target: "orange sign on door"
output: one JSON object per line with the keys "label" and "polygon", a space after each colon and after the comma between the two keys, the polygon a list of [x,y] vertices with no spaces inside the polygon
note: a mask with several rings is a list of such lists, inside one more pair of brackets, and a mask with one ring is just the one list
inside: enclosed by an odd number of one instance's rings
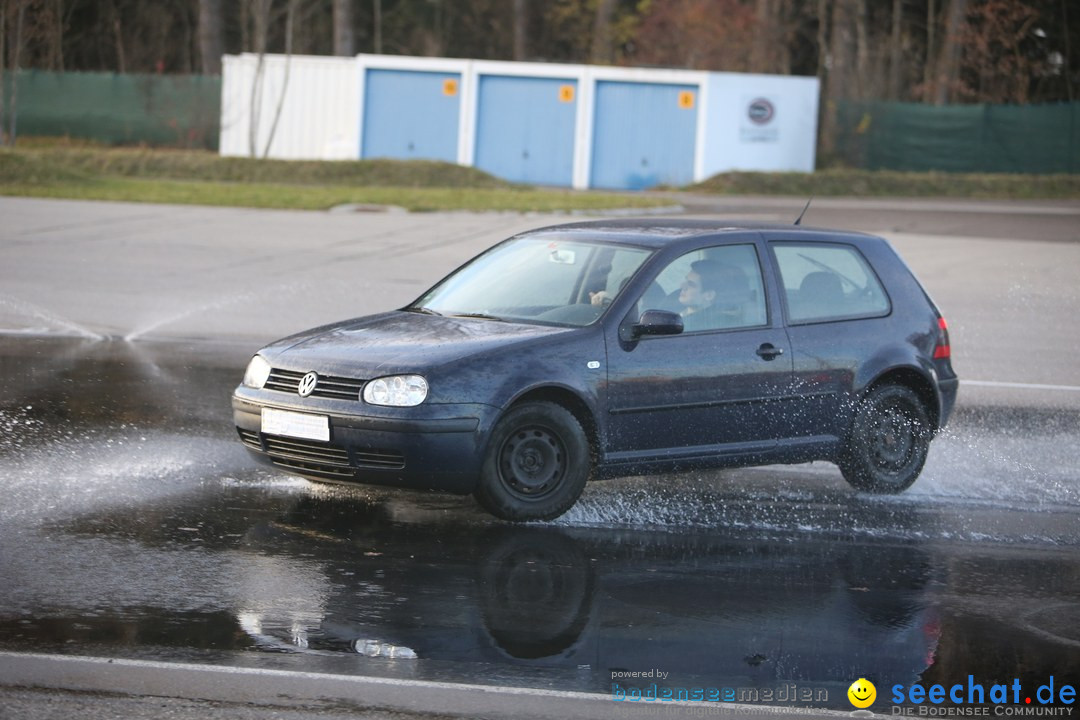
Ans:
{"label": "orange sign on door", "polygon": [[443,93],[447,96],[455,96],[458,92],[458,80],[454,79],[445,79],[443,83]]}
{"label": "orange sign on door", "polygon": [[678,96],[678,106],[682,109],[693,109],[695,102],[695,93],[691,91],[681,91]]}

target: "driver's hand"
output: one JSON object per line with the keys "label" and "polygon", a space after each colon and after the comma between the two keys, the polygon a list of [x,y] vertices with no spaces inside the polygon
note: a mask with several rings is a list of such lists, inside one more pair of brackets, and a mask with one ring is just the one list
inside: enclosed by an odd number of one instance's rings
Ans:
{"label": "driver's hand", "polygon": [[611,303],[612,299],[606,291],[599,291],[597,292],[590,292],[589,295],[591,304],[599,306],[607,305]]}

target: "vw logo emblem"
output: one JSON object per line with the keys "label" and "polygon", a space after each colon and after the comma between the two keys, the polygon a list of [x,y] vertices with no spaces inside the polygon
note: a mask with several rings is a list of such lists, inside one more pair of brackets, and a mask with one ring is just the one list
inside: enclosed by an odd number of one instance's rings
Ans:
{"label": "vw logo emblem", "polygon": [[316,372],[310,372],[302,377],[298,385],[298,394],[302,397],[308,397],[315,390],[318,380],[318,376]]}

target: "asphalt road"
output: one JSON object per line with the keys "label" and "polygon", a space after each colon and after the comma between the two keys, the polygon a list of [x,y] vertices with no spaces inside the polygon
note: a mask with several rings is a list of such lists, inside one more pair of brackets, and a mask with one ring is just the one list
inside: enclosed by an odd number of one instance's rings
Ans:
{"label": "asphalt road", "polygon": [[[964,382],[952,427],[936,441],[923,477],[902,497],[880,498],[853,493],[828,463],[620,480],[590,486],[578,507],[555,523],[519,527],[493,522],[468,499],[370,489],[331,490],[253,466],[232,436],[227,398],[250,354],[268,340],[321,323],[399,306],[472,255],[515,231],[568,220],[552,216],[280,212],[0,198],[0,536],[0,717],[328,717],[347,716],[589,717],[684,714],[706,707],[619,701],[617,693],[661,680],[674,687],[731,688],[742,701],[713,708],[740,717],[805,690],[828,696],[815,704],[847,712],[846,686],[861,675],[880,683],[874,711],[890,714],[887,688],[896,683],[1016,678],[1032,692],[1048,678],[1080,685],[1080,385],[1077,271],[1080,265],[1080,204],[816,200],[803,223],[869,231],[890,238],[927,286],[950,322],[955,364]],[[680,198],[692,214],[789,222],[803,209],[800,200]]]}
{"label": "asphalt road", "polygon": [[[575,218],[508,214],[442,214],[320,213],[1,198],[0,329],[145,339],[210,340],[246,343],[249,348],[293,330],[403,305],[466,259],[514,232]],[[1074,361],[1080,337],[1072,318],[1080,298],[1075,276],[1080,263],[1080,204],[816,199],[803,224],[861,230],[889,237],[946,312],[954,338],[959,372],[970,380],[1080,386],[1080,365]],[[798,216],[803,204],[799,200],[683,198],[693,215],[787,222]]]}

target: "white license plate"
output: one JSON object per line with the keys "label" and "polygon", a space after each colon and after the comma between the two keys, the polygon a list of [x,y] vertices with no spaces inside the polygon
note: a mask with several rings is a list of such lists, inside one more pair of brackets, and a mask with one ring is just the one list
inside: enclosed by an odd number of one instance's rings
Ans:
{"label": "white license plate", "polygon": [[328,442],[330,438],[329,421],[328,416],[307,414],[262,407],[261,416],[261,429],[263,433]]}

